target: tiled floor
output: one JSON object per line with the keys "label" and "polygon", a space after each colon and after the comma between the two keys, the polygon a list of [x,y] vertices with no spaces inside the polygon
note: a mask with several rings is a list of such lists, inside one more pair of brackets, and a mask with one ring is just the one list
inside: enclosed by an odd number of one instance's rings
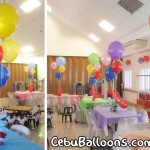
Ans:
{"label": "tiled floor", "polygon": [[[49,137],[49,139],[50,141],[53,136],[58,136],[58,138],[68,137],[67,138],[68,140],[72,139],[76,139],[80,136],[86,136],[87,126],[87,124],[85,123],[77,123],[77,125],[74,121],[74,115],[73,117],[73,121],[71,124],[69,121],[65,123],[62,123],[61,118],[62,120],[60,113],[59,115],[55,114],[54,113],[52,122],[54,127],[48,131]],[[67,150],[65,149],[70,150],[87,150],[91,149],[87,147],[82,148],[74,147],[75,148],[69,147],[70,148],[62,147],[52,147],[51,144],[48,148],[48,150]],[[97,148],[97,150],[106,150],[103,148]]]}

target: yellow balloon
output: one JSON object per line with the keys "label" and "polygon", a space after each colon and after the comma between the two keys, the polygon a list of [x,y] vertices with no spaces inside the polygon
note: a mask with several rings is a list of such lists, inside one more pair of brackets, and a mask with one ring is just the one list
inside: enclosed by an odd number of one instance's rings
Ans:
{"label": "yellow balloon", "polygon": [[19,46],[17,42],[11,39],[9,39],[5,40],[2,44],[3,52],[3,58],[7,63],[11,63],[12,62],[17,58],[19,50]]}
{"label": "yellow balloon", "polygon": [[59,69],[59,70],[62,74],[65,70],[65,66],[60,66]]}
{"label": "yellow balloon", "polygon": [[90,63],[87,67],[88,74],[89,73],[93,73],[94,69],[94,66],[91,64]]}
{"label": "yellow balloon", "polygon": [[33,69],[30,70],[30,71],[33,76],[35,74],[35,70]]}
{"label": "yellow balloon", "polygon": [[0,3],[0,38],[5,38],[10,36],[16,29],[18,24],[18,20],[19,20],[18,14],[15,8],[14,8],[10,5],[6,3]]}

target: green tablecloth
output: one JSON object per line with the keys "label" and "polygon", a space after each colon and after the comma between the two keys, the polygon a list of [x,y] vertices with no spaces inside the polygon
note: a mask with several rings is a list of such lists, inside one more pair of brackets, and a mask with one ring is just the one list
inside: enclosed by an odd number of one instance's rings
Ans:
{"label": "green tablecloth", "polygon": [[107,103],[107,100],[101,99],[103,98],[98,98],[94,100],[91,99],[93,98],[84,98],[80,101],[80,105],[81,109],[85,109],[94,107],[94,104],[97,103],[103,103],[101,104]]}

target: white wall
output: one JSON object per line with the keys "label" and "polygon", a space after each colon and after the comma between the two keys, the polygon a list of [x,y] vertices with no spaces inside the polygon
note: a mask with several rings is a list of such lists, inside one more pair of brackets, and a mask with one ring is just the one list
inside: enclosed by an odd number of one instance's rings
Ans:
{"label": "white wall", "polygon": [[47,55],[62,56],[89,56],[90,53],[94,52],[100,55],[103,54],[102,52],[96,43],[92,41],[87,37],[87,38],[80,33],[75,30],[74,30],[59,20],[55,17],[50,14],[48,14],[48,20],[47,18],[48,26],[47,24],[48,29],[47,32],[48,40],[47,38],[48,48]]}

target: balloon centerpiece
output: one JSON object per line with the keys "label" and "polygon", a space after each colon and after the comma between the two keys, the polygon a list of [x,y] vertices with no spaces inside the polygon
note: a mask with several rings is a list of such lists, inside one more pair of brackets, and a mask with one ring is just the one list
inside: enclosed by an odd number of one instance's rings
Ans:
{"label": "balloon centerpiece", "polygon": [[[56,60],[56,62],[52,62],[51,64],[51,68],[56,71],[55,74],[56,79],[57,79],[58,86],[57,95],[60,96],[61,96],[62,92],[61,86],[62,80],[61,81],[62,78],[65,74],[65,70],[66,70],[64,65],[66,64],[66,59],[63,57],[57,57]],[[58,69],[56,72],[57,67]]]}

